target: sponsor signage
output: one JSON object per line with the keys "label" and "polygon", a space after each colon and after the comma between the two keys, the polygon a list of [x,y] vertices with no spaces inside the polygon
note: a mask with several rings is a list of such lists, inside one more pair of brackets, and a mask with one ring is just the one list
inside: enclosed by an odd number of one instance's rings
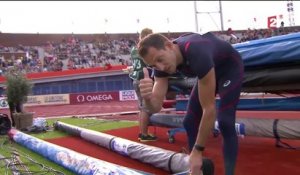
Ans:
{"label": "sponsor signage", "polygon": [[107,101],[118,101],[119,99],[119,94],[116,90],[115,92],[106,92],[90,93],[86,93],[70,94],[70,103],[73,104],[87,103],[91,103]]}
{"label": "sponsor signage", "polygon": [[[31,106],[48,105],[57,105],[70,104],[70,99],[69,94],[55,94],[51,95],[31,95],[27,97],[27,102],[23,105],[26,106]],[[0,109],[4,108],[8,108],[9,107],[7,102],[6,97],[0,97]]]}
{"label": "sponsor signage", "polygon": [[[53,94],[51,95],[44,95],[28,96],[27,98],[27,102],[23,105],[26,106],[30,106],[47,105],[57,105],[70,104],[69,95],[70,94]],[[0,97],[0,109],[5,108],[9,108],[8,103],[6,99],[6,97]]]}
{"label": "sponsor signage", "polygon": [[6,97],[0,97],[0,109],[8,108],[9,106],[8,105],[8,101],[7,103]]}
{"label": "sponsor signage", "polygon": [[137,100],[137,96],[135,90],[121,90],[123,91],[119,91],[120,101],[124,101]]}
{"label": "sponsor signage", "polygon": [[23,105],[28,106],[45,105],[57,105],[66,104],[70,104],[69,95],[70,94],[53,94],[51,95],[44,95],[28,96],[28,98],[27,102]]}

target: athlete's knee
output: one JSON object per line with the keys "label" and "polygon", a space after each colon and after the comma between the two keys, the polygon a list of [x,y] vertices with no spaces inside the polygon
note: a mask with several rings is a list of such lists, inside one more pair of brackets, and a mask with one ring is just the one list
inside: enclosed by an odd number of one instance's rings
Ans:
{"label": "athlete's knee", "polygon": [[231,120],[230,121],[227,117],[227,120],[225,117],[218,120],[218,122],[219,128],[222,134],[225,135],[229,135],[236,134],[235,129],[235,122]]}
{"label": "athlete's knee", "polygon": [[189,150],[191,151],[196,140],[197,135],[198,131],[198,127],[197,123],[196,123],[193,115],[186,115],[183,121],[183,126],[186,131],[188,139]]}

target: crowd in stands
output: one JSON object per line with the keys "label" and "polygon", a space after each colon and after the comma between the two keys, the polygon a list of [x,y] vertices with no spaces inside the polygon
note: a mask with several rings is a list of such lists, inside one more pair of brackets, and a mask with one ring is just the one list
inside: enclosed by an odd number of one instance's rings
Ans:
{"label": "crowd in stands", "polygon": [[272,37],[273,36],[284,35],[290,33],[299,32],[298,29],[292,29],[285,27],[284,28],[284,23],[281,23],[281,25],[279,28],[273,29],[272,28],[266,29],[255,29],[251,30],[249,27],[248,30],[242,31],[233,31],[230,27],[226,32],[226,34],[219,34],[220,38],[221,38],[233,44],[259,39]]}
{"label": "crowd in stands", "polygon": [[[20,45],[13,47],[5,47],[0,45],[0,75],[2,75],[12,67],[16,67],[26,73],[32,73],[50,71],[58,71],[72,69],[77,69],[99,67],[110,65],[131,65],[130,56],[130,50],[133,45],[135,45],[136,41],[123,39],[117,40],[112,40],[104,43],[97,41],[82,41],[74,36],[68,39],[64,39],[59,43],[47,42],[41,46],[26,46]],[[225,33],[218,32],[214,32],[216,35],[232,44],[258,39],[272,37],[272,36],[288,34],[288,33],[299,32],[296,30],[289,30],[283,27],[281,27],[275,30],[267,29],[253,30],[249,29],[245,31],[234,31],[229,28]]]}
{"label": "crowd in stands", "polygon": [[114,40],[104,43],[93,41],[95,42],[90,42],[78,40],[75,36],[67,40],[63,39],[60,43],[56,43],[48,42],[42,46],[29,47],[20,45],[16,47],[6,47],[0,46],[0,69],[2,74],[12,67],[16,67],[21,70],[27,73],[50,71],[58,71],[70,69],[76,69],[97,67],[109,65],[130,65],[130,49],[135,43],[134,41],[121,39],[119,40]]}
{"label": "crowd in stands", "polygon": [[23,71],[24,72],[28,73],[29,72],[39,72],[41,69],[41,59],[38,58],[38,50],[36,47],[32,47],[19,45],[20,46],[12,47],[1,47],[0,45],[0,74],[2,75],[10,69],[12,68],[16,68]]}
{"label": "crowd in stands", "polygon": [[81,41],[74,37],[68,40],[64,40],[60,43],[52,43],[48,42],[44,48],[45,53],[44,60],[44,71],[56,71],[68,69],[76,69],[96,67],[104,66],[108,64],[115,65],[126,65],[130,64],[130,49],[134,43],[134,41],[121,39],[109,41],[105,43],[97,42],[96,41],[92,42]]}

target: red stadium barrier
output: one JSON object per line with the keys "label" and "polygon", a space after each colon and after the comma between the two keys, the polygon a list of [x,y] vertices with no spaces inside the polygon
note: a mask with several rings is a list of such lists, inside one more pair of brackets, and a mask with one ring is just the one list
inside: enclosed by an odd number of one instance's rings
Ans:
{"label": "red stadium barrier", "polygon": [[[67,76],[83,74],[87,74],[94,73],[102,72],[117,71],[127,68],[127,66],[125,65],[116,65],[118,66],[104,67],[89,68],[81,69],[67,70],[51,72],[32,73],[27,74],[27,78],[32,79],[40,79],[51,78]],[[0,77],[0,83],[4,83],[5,81],[5,77],[1,76]]]}

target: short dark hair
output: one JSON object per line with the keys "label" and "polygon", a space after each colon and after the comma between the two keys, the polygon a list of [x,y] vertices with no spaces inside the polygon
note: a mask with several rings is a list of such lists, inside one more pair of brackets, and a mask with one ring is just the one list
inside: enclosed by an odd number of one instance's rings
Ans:
{"label": "short dark hair", "polygon": [[141,40],[138,44],[138,52],[141,57],[143,57],[147,55],[148,53],[148,49],[151,47],[153,47],[159,50],[161,49],[165,49],[165,42],[169,40],[168,38],[163,35],[158,33],[153,33],[155,34],[150,34]]}

